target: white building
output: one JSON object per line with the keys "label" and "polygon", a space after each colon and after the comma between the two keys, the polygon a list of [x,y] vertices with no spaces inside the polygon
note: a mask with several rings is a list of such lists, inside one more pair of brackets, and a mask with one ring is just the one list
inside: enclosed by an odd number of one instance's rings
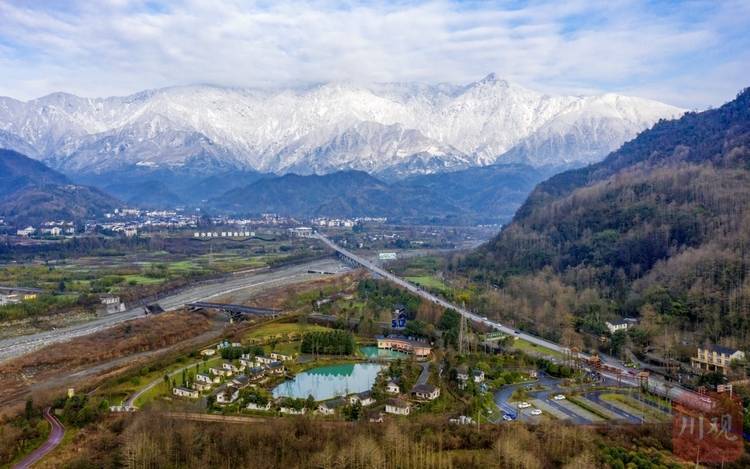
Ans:
{"label": "white building", "polygon": [[26,237],[28,237],[32,235],[36,232],[36,230],[33,226],[29,226],[16,232],[17,236]]}
{"label": "white building", "polygon": [[270,355],[271,359],[278,361],[291,361],[293,358],[291,356],[275,352],[271,352]]}
{"label": "white building", "polygon": [[432,400],[437,399],[440,395],[440,388],[430,384],[426,383],[424,384],[418,384],[414,386],[411,393],[416,399],[423,400]]}
{"label": "white building", "polygon": [[181,397],[185,397],[195,399],[199,398],[199,393],[197,390],[184,387],[175,387],[172,391],[175,396]]}
{"label": "white building", "polygon": [[399,385],[392,381],[389,381],[386,386],[386,393],[393,394],[398,394],[400,393],[400,389]]}
{"label": "white building", "polygon": [[366,391],[359,393],[350,395],[349,400],[350,404],[354,404],[358,402],[363,406],[368,406],[373,404],[376,402],[373,398],[370,391]]}
{"label": "white building", "polygon": [[270,401],[263,405],[258,404],[252,402],[247,404],[246,408],[250,410],[263,411],[269,411],[271,408],[271,403]]}
{"label": "white building", "polygon": [[218,393],[216,397],[216,403],[223,405],[230,404],[234,402],[238,399],[239,395],[239,391],[236,387],[228,386],[223,390]]}
{"label": "white building", "polygon": [[404,416],[409,415],[410,411],[410,405],[406,402],[402,400],[398,399],[389,399],[386,403],[385,412],[391,414]]}
{"label": "white building", "polygon": [[605,324],[609,331],[609,332],[613,334],[618,331],[623,330],[627,330],[630,325],[630,323],[622,319],[617,320],[609,321],[607,320]]}

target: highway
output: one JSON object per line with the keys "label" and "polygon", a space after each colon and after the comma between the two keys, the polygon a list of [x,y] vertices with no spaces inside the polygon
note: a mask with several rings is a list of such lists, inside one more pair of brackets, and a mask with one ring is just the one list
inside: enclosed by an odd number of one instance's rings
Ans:
{"label": "highway", "polygon": [[[378,266],[372,262],[341,247],[320,233],[316,233],[312,236],[340,254],[378,275],[427,300],[446,308],[452,309],[475,323],[484,325],[492,329],[554,351],[566,354],[570,353],[570,349],[561,345],[512,328],[488,319],[436,296]],[[694,405],[710,405],[708,398],[687,390],[675,384],[667,383],[657,376],[649,376],[647,386],[650,391],[677,401]],[[601,361],[610,367],[615,368],[618,372],[601,370],[601,375],[625,385],[639,386],[640,382],[637,377],[630,374],[633,370],[624,366],[622,362],[612,357],[601,355]],[[591,358],[588,354],[578,352],[578,358]]]}
{"label": "highway", "polygon": [[[233,276],[216,281],[200,283],[179,292],[161,298],[157,302],[167,311],[176,310],[189,303],[204,301],[241,290],[250,289],[258,291],[325,276],[321,274],[310,274],[309,270],[341,272],[344,268],[340,262],[328,258],[273,269],[269,269]],[[28,353],[44,346],[97,332],[119,323],[144,316],[144,309],[140,305],[123,312],[104,315],[87,322],[33,334],[0,339],[0,362]]]}

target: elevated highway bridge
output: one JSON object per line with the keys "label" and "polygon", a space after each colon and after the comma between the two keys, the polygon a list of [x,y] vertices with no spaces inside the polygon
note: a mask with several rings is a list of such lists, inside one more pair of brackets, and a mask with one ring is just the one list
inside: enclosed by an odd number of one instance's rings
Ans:
{"label": "elevated highway bridge", "polygon": [[[345,259],[347,263],[365,268],[371,272],[400,286],[410,292],[442,307],[454,310],[474,323],[483,325],[492,329],[554,351],[588,361],[592,358],[589,354],[577,352],[574,356],[570,349],[561,345],[507,326],[479,315],[471,311],[453,304],[391,273],[370,261],[339,246],[321,233],[314,233],[311,237],[316,238],[335,251],[340,258]],[[645,379],[641,379],[634,370],[628,368],[620,361],[612,357],[600,356],[603,366],[599,371],[601,375],[624,385],[633,386],[643,386],[652,392],[672,400],[692,405],[702,402],[708,406],[707,397],[686,389],[674,383],[670,383],[657,376],[649,376]]]}

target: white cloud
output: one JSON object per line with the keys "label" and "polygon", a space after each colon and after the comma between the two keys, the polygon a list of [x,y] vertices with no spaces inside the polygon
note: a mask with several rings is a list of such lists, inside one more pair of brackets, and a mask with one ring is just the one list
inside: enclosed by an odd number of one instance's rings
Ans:
{"label": "white cloud", "polygon": [[[150,2],[116,0],[72,2],[63,11],[53,2],[0,2],[0,94],[26,99],[60,90],[87,96],[125,94],[147,88],[194,83],[210,83],[233,86],[284,86],[334,80],[363,81],[474,81],[492,70],[513,81],[554,92],[632,91],[687,107],[716,105],[745,85],[735,71],[738,63],[747,65],[750,23],[747,2],[692,2],[660,12],[642,1],[584,2],[534,2],[519,8],[503,7],[503,3],[401,2],[392,4],[324,1],[314,2],[213,2],[194,0],[179,4],[168,2],[155,9]],[[712,85],[700,90],[696,84],[710,70],[735,70],[726,78],[714,73]],[[695,96],[682,91],[682,87],[695,91]]]}

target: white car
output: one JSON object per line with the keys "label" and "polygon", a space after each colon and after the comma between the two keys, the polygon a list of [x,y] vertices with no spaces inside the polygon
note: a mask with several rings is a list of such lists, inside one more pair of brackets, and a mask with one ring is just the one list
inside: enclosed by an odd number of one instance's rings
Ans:
{"label": "white car", "polygon": [[542,410],[538,409],[534,409],[530,411],[531,415],[538,416],[542,414]]}
{"label": "white car", "polygon": [[527,402],[522,402],[518,404],[518,408],[523,409],[531,407],[531,406],[532,405]]}
{"label": "white car", "polygon": [[564,395],[560,394],[553,396],[554,401],[555,400],[564,400],[567,398]]}

